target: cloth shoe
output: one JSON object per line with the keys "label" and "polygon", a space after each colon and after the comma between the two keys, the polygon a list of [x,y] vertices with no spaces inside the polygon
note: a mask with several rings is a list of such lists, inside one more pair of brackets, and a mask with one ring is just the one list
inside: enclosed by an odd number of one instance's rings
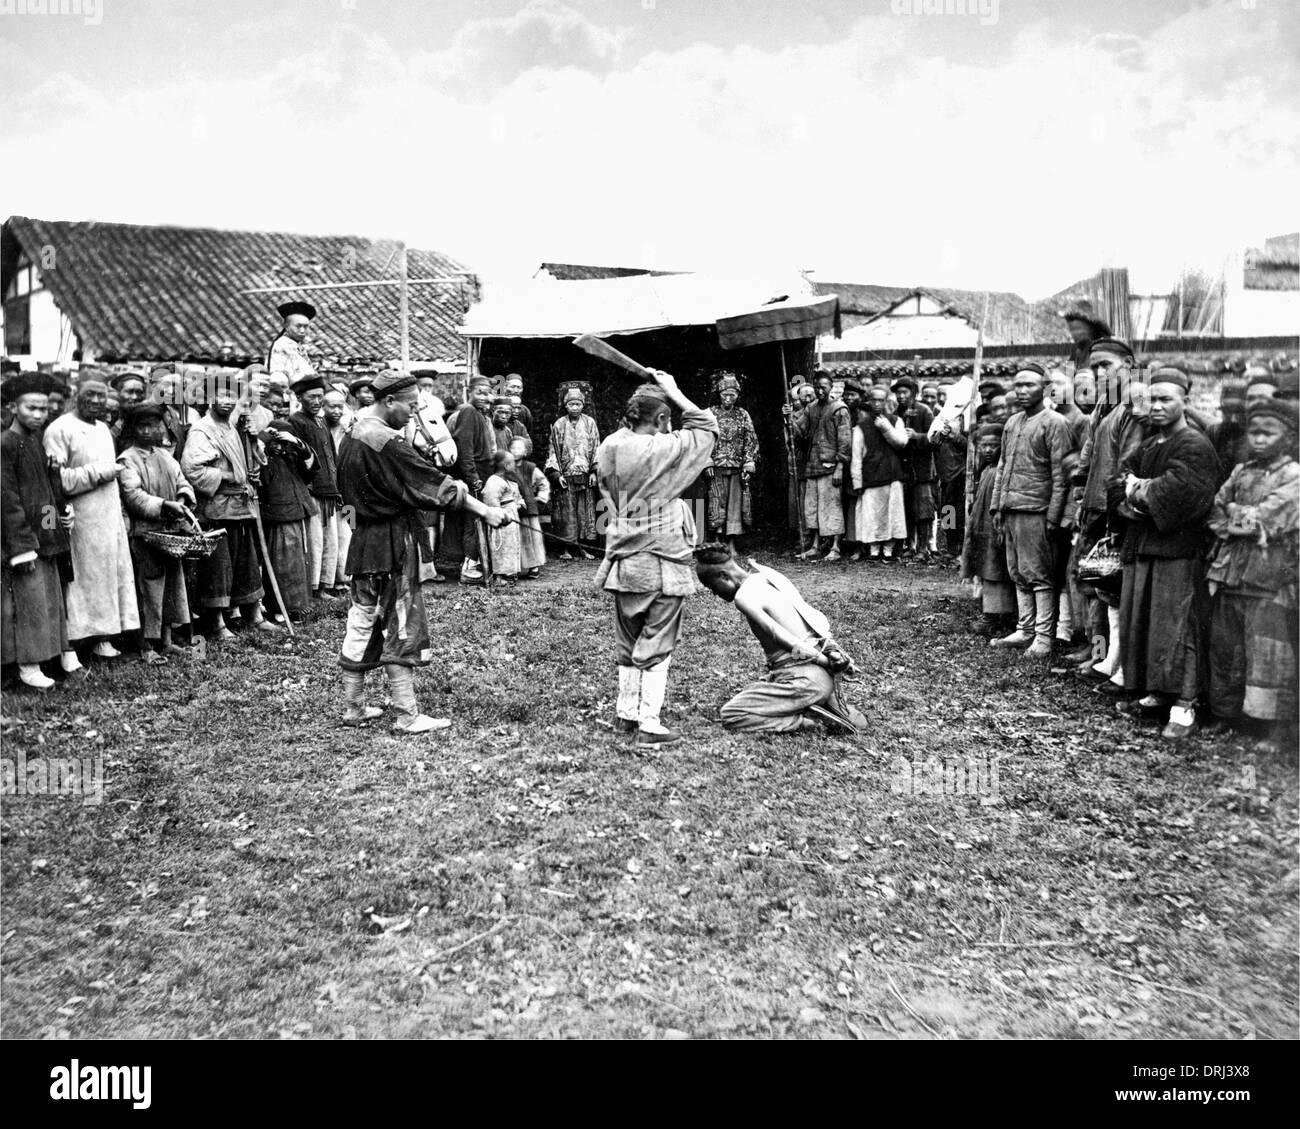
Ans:
{"label": "cloth shoe", "polygon": [[1108,607],[1107,612],[1109,636],[1107,652],[1105,657],[1101,662],[1095,663],[1092,669],[1096,673],[1108,678],[1114,675],[1118,667],[1120,652],[1120,617],[1118,609]]}
{"label": "cloth shoe", "polygon": [[1169,719],[1161,734],[1162,738],[1170,740],[1178,740],[1186,737],[1196,732],[1197,728],[1194,708],[1177,704],[1170,708]]}
{"label": "cloth shoe", "polygon": [[1032,642],[1034,638],[1035,605],[1034,594],[1032,590],[1016,588],[1016,593],[1018,617],[1015,629],[1007,636],[990,640],[990,647],[1020,647]]}
{"label": "cloth shoe", "polygon": [[108,640],[103,640],[95,645],[93,649],[93,654],[97,657],[110,659],[120,657],[120,653]]}
{"label": "cloth shoe", "polygon": [[1027,657],[1038,659],[1050,658],[1053,652],[1053,633],[1057,610],[1057,595],[1053,589],[1034,590],[1033,596],[1035,608],[1034,641],[1025,653]]}
{"label": "cloth shoe", "polygon": [[22,684],[30,689],[42,692],[48,691],[55,685],[55,681],[41,671],[39,664],[22,664],[19,668],[19,677]]}

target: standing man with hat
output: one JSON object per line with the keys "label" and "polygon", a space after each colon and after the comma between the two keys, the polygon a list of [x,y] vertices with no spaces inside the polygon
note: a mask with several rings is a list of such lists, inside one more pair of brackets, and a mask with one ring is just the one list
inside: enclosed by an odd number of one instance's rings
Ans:
{"label": "standing man with hat", "polygon": [[2,499],[0,529],[3,533],[3,556],[0,560],[0,657],[5,665],[17,663],[20,681],[31,690],[47,691],[55,682],[42,671],[39,664],[60,657],[64,672],[74,674],[83,667],[68,643],[64,588],[71,571],[70,531],[74,518],[64,496],[59,471],[52,467],[42,444],[42,429],[46,423],[50,379],[43,374],[28,372],[9,377],[0,388],[0,396],[13,410],[13,422],[0,438]]}
{"label": "standing man with hat", "polygon": [[281,332],[273,341],[268,352],[266,368],[271,374],[283,374],[291,387],[297,381],[315,374],[315,369],[308,357],[305,345],[308,336],[310,324],[317,312],[314,306],[304,301],[289,301],[276,308],[283,321]]}
{"label": "standing man with hat", "polygon": [[420,511],[439,509],[476,515],[495,528],[505,523],[504,511],[481,503],[464,483],[451,478],[417,453],[401,434],[416,407],[418,393],[414,376],[391,370],[374,380],[375,404],[359,412],[350,434],[342,441],[337,473],[344,501],[356,518],[345,570],[351,577],[351,603],[340,658],[345,694],[344,724],[356,724],[382,715],[382,710],[364,703],[364,681],[367,671],[383,666],[396,719],[393,730],[409,735],[450,727],[450,720],[432,718],[421,712],[414,690],[414,668],[431,662],[432,648],[419,578],[420,552],[424,529]]}
{"label": "standing man with hat", "polygon": [[1218,461],[1211,441],[1184,418],[1191,380],[1183,370],[1166,365],[1150,375],[1150,434],[1120,468],[1121,478],[1110,486],[1111,495],[1124,503],[1120,513],[1130,519],[1124,538],[1124,555],[1135,563],[1124,569],[1120,608],[1124,688],[1142,697],[1119,705],[1120,711],[1134,718],[1156,716],[1169,706],[1168,722],[1161,735],[1170,740],[1185,737],[1196,730],[1195,701],[1207,687],[1209,603],[1205,580],[1206,519],[1210,516],[1216,492]]}
{"label": "standing man with hat", "polygon": [[1067,458],[1074,445],[1067,422],[1048,407],[1045,398],[1047,380],[1044,368],[1033,361],[1020,365],[1013,384],[1019,410],[1007,420],[1002,438],[1001,459],[990,505],[995,533],[1005,541],[1008,571],[1016,587],[1018,619],[1015,631],[990,643],[997,647],[1019,647],[1028,644],[1027,657],[1049,658],[1053,648],[1057,610],[1055,555],[1057,535],[1063,520],[1067,499]]}
{"label": "standing man with hat", "polygon": [[[615,599],[616,660],[620,674],[615,726],[624,733],[637,732],[636,744],[646,746],[669,744],[681,739],[660,722],[669,668],[680,633],[684,598],[695,592],[694,545],[696,531],[690,507],[680,496],[696,481],[713,456],[719,426],[713,412],[699,409],[683,394],[670,374],[650,369],[655,383],[638,386],[625,409],[626,425],[601,442],[594,463],[606,512],[610,515],[604,558],[596,579]],[[671,409],[681,410],[681,430],[671,431]]]}
{"label": "standing man with hat", "polygon": [[[594,542],[596,535],[595,519],[596,453],[601,441],[595,418],[585,413],[585,395],[579,387],[570,385],[563,393],[564,414],[551,426],[548,456],[543,468],[552,482],[553,531],[556,537],[571,542]],[[584,548],[579,548],[581,559],[590,560],[594,557]],[[573,559],[567,545],[558,559]]]}
{"label": "standing man with hat", "polygon": [[[264,593],[258,555],[255,501],[262,455],[260,441],[254,439],[246,447],[244,431],[230,422],[241,394],[239,375],[222,371],[213,380],[208,413],[190,428],[180,466],[198,498],[198,514],[208,528],[225,530],[213,553],[198,563],[198,600],[207,622],[203,625],[206,633],[221,641],[236,638],[225,621],[232,609],[239,609],[246,628],[269,632],[281,630],[262,615],[261,603]],[[250,465],[246,450],[253,456]]]}
{"label": "standing man with hat", "polygon": [[299,410],[290,414],[288,421],[296,437],[309,448],[315,458],[309,489],[318,511],[308,519],[308,577],[313,597],[322,598],[322,589],[330,590],[335,586],[338,561],[340,504],[334,445],[323,411],[327,385],[321,376],[312,373],[293,382],[290,387],[299,400]]}

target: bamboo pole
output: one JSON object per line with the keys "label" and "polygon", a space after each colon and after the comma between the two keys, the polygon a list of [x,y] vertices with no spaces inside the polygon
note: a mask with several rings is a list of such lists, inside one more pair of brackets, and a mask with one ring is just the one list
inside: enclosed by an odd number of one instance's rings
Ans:
{"label": "bamboo pole", "polygon": [[965,509],[966,521],[968,526],[976,487],[976,471],[977,465],[976,444],[974,431],[975,413],[980,400],[979,387],[981,379],[985,327],[987,323],[990,301],[990,293],[985,291],[984,307],[980,326],[978,330],[972,377],[972,393],[966,409],[966,418],[965,423],[967,442],[965,497]]}
{"label": "bamboo pole", "polygon": [[400,347],[400,358],[401,372],[405,375],[410,373],[410,346],[409,287],[407,250],[405,242],[401,241],[398,246]]}

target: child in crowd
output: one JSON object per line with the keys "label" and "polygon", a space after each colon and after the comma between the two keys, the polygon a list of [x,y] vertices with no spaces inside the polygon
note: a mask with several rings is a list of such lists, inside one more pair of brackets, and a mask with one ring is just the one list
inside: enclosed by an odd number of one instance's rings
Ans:
{"label": "child in crowd", "polygon": [[496,450],[493,456],[493,472],[485,482],[482,493],[482,500],[485,505],[500,508],[506,512],[509,519],[506,524],[489,531],[489,542],[492,572],[496,579],[513,582],[521,570],[521,526],[517,524],[522,506],[522,496],[515,477],[516,467],[514,458],[509,450]]}
{"label": "child in crowd", "polygon": [[550,483],[543,472],[529,458],[532,452],[532,441],[526,436],[518,436],[511,441],[509,451],[515,462],[515,474],[522,498],[519,533],[520,537],[521,575],[523,579],[536,579],[540,574],[540,569],[547,562],[540,520],[541,506],[550,503]]}
{"label": "child in crowd", "polygon": [[1218,491],[1208,524],[1219,540],[1206,576],[1212,596],[1209,703],[1216,718],[1215,728],[1239,726],[1260,738],[1260,751],[1276,752],[1285,741],[1293,751],[1296,745],[1297,676],[1297,548],[1300,493],[1300,466],[1297,462],[1297,404],[1267,398],[1248,408],[1245,456]]}
{"label": "child in crowd", "polygon": [[1015,592],[1006,565],[1004,546],[995,534],[990,507],[1000,457],[1003,428],[1002,423],[985,423],[977,429],[976,449],[978,481],[967,525],[961,572],[962,578],[976,581],[980,598],[984,632],[996,638],[1013,629],[1016,610]]}
{"label": "child in crowd", "polygon": [[122,421],[121,442],[124,448],[116,460],[122,467],[118,480],[123,506],[129,518],[129,539],[141,624],[140,660],[150,665],[166,663],[166,653],[184,653],[172,640],[173,627],[189,629],[191,618],[182,560],[149,544],[141,535],[174,527],[196,503],[195,494],[175,458],[162,446],[165,436],[164,424],[165,406],[159,403],[137,403],[125,409]]}

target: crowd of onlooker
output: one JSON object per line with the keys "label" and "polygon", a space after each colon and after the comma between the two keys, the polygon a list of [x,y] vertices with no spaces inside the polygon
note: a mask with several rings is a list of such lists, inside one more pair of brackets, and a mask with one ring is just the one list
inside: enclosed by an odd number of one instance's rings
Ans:
{"label": "crowd of onlooker", "polygon": [[[1139,363],[1128,346],[1082,318],[1071,362],[999,361],[973,373],[969,364],[867,365],[796,379],[785,408],[801,559],[884,565],[931,560],[956,562],[973,586],[991,642],[1094,682],[1128,714],[1163,718],[1168,738],[1231,724],[1273,744],[1294,738],[1296,683],[1296,370],[1288,357],[1228,365],[1214,413],[1190,406],[1205,363]],[[130,648],[152,664],[249,631],[282,633],[310,608],[347,594],[351,510],[335,476],[339,451],[357,413],[374,403],[373,377],[336,378],[253,367],[195,371],[176,366],[78,374],[9,373],[4,381],[4,662],[27,688],[44,690]],[[590,558],[601,552],[594,456],[601,439],[583,382],[562,385],[539,464],[521,377],[470,378],[463,405],[439,397],[427,376],[406,437],[425,457],[512,519],[496,530],[457,514],[428,513],[421,530],[421,580],[503,585],[537,578],[550,556]],[[713,380],[720,435],[703,483],[705,535],[734,539],[750,532],[758,441],[737,374],[720,371]]]}
{"label": "crowd of onlooker", "polygon": [[788,414],[799,464],[803,559],[880,562],[955,556],[981,603],[983,630],[994,647],[1010,648],[1091,682],[1128,716],[1163,720],[1163,736],[1174,740],[1200,730],[1240,729],[1267,747],[1296,745],[1297,509],[1300,493],[1296,445],[1298,387],[1295,362],[1285,355],[1231,365],[1220,377],[1214,414],[1191,407],[1193,391],[1208,366],[1161,361],[1140,365],[1131,348],[1096,323],[1080,317],[1077,363],[1050,368],[1029,359],[980,370],[977,387],[970,369],[933,370],[876,366],[874,384],[842,369],[793,388]]}

